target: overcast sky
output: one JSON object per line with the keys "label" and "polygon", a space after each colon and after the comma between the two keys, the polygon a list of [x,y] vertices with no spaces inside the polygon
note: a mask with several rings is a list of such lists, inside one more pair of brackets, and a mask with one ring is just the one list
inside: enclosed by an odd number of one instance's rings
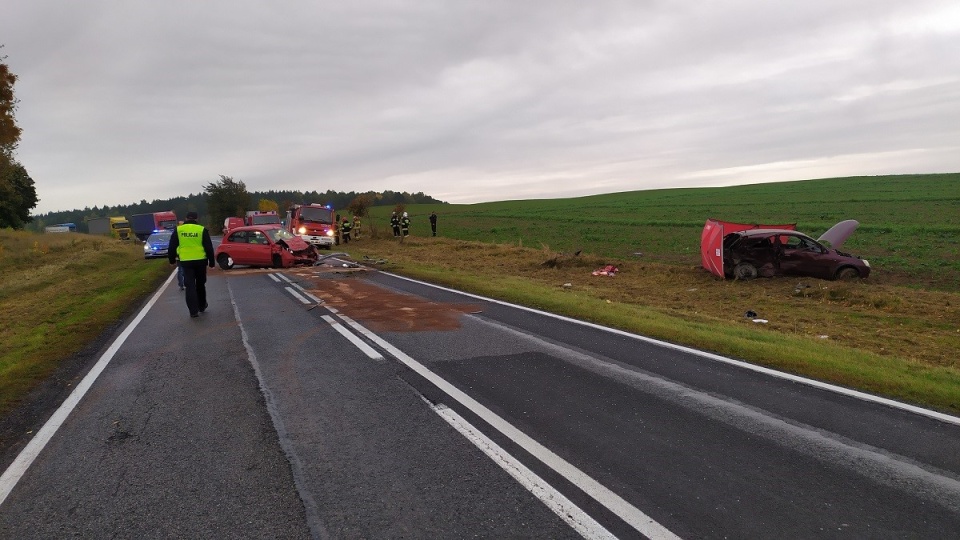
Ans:
{"label": "overcast sky", "polygon": [[199,192],[222,174],[244,181],[249,190],[419,191],[452,203],[573,196],[654,188],[723,185],[839,176],[960,171],[960,4],[957,0],[653,1],[287,1],[5,0],[0,19],[0,53],[17,76],[18,122],[24,133],[17,155],[35,182],[40,201],[35,213],[152,200]]}

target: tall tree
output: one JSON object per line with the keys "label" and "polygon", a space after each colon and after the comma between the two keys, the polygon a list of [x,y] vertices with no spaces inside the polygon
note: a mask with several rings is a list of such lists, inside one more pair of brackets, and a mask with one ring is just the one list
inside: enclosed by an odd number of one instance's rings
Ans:
{"label": "tall tree", "polygon": [[258,205],[258,211],[263,212],[279,212],[279,207],[276,201],[264,198],[260,198]]}
{"label": "tall tree", "polygon": [[13,89],[17,78],[2,61],[6,57],[0,57],[0,227],[23,228],[24,224],[31,221],[30,211],[37,206],[38,200],[33,181],[23,166],[15,160],[14,154],[20,139],[21,129],[17,126],[14,115],[17,104]]}
{"label": "tall tree", "polygon": [[0,228],[7,228],[22,229],[26,223],[31,221],[30,210],[37,206],[38,200],[33,180],[29,176],[23,166],[18,163],[6,164],[0,162]]}
{"label": "tall tree", "polygon": [[17,125],[15,119],[15,112],[17,104],[13,88],[17,78],[3,61],[6,57],[2,56],[0,60],[0,152],[9,162],[13,162],[13,155],[20,138],[21,130]]}
{"label": "tall tree", "polygon": [[205,190],[209,196],[207,210],[210,218],[208,222],[213,230],[217,232],[221,231],[224,220],[228,217],[243,216],[249,208],[251,198],[243,182],[221,174],[218,182],[212,182],[205,186]]}

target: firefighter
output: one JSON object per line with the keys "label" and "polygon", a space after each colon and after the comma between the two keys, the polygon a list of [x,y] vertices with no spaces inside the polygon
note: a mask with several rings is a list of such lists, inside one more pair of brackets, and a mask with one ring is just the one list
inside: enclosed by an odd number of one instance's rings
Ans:
{"label": "firefighter", "polygon": [[352,225],[349,219],[344,217],[342,221],[341,229],[342,233],[343,240],[344,244],[349,243],[351,236]]}
{"label": "firefighter", "polygon": [[360,239],[360,233],[361,221],[359,215],[354,215],[353,220],[353,239]]}
{"label": "firefighter", "polygon": [[403,238],[409,235],[410,219],[407,212],[404,212],[400,221],[400,226]]}
{"label": "firefighter", "polygon": [[395,211],[391,214],[390,222],[393,232],[394,237],[400,237],[400,219]]}

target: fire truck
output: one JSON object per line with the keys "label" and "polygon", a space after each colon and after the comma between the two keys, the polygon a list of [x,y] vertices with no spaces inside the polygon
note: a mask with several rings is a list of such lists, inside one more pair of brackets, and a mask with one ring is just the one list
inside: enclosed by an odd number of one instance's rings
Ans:
{"label": "fire truck", "polygon": [[336,243],[335,212],[331,205],[312,204],[295,204],[286,211],[286,229],[293,234],[299,236],[305,241],[316,246],[331,249]]}

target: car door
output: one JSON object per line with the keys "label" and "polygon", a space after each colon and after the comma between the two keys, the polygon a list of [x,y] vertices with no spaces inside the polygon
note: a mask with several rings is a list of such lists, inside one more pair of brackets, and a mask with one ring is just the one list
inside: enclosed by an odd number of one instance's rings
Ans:
{"label": "car door", "polygon": [[800,276],[807,276],[828,279],[832,278],[832,261],[826,249],[810,238],[798,235],[785,235],[781,237],[782,243],[782,249],[780,259],[780,270],[783,275]]}
{"label": "car door", "polygon": [[271,266],[272,254],[270,242],[266,235],[261,231],[256,231],[248,231],[248,248],[250,255],[252,261],[248,264],[260,266]]}
{"label": "car door", "polygon": [[247,236],[247,231],[237,231],[230,234],[224,241],[222,247],[233,260],[234,264],[247,265],[251,264],[250,259],[249,247]]}

